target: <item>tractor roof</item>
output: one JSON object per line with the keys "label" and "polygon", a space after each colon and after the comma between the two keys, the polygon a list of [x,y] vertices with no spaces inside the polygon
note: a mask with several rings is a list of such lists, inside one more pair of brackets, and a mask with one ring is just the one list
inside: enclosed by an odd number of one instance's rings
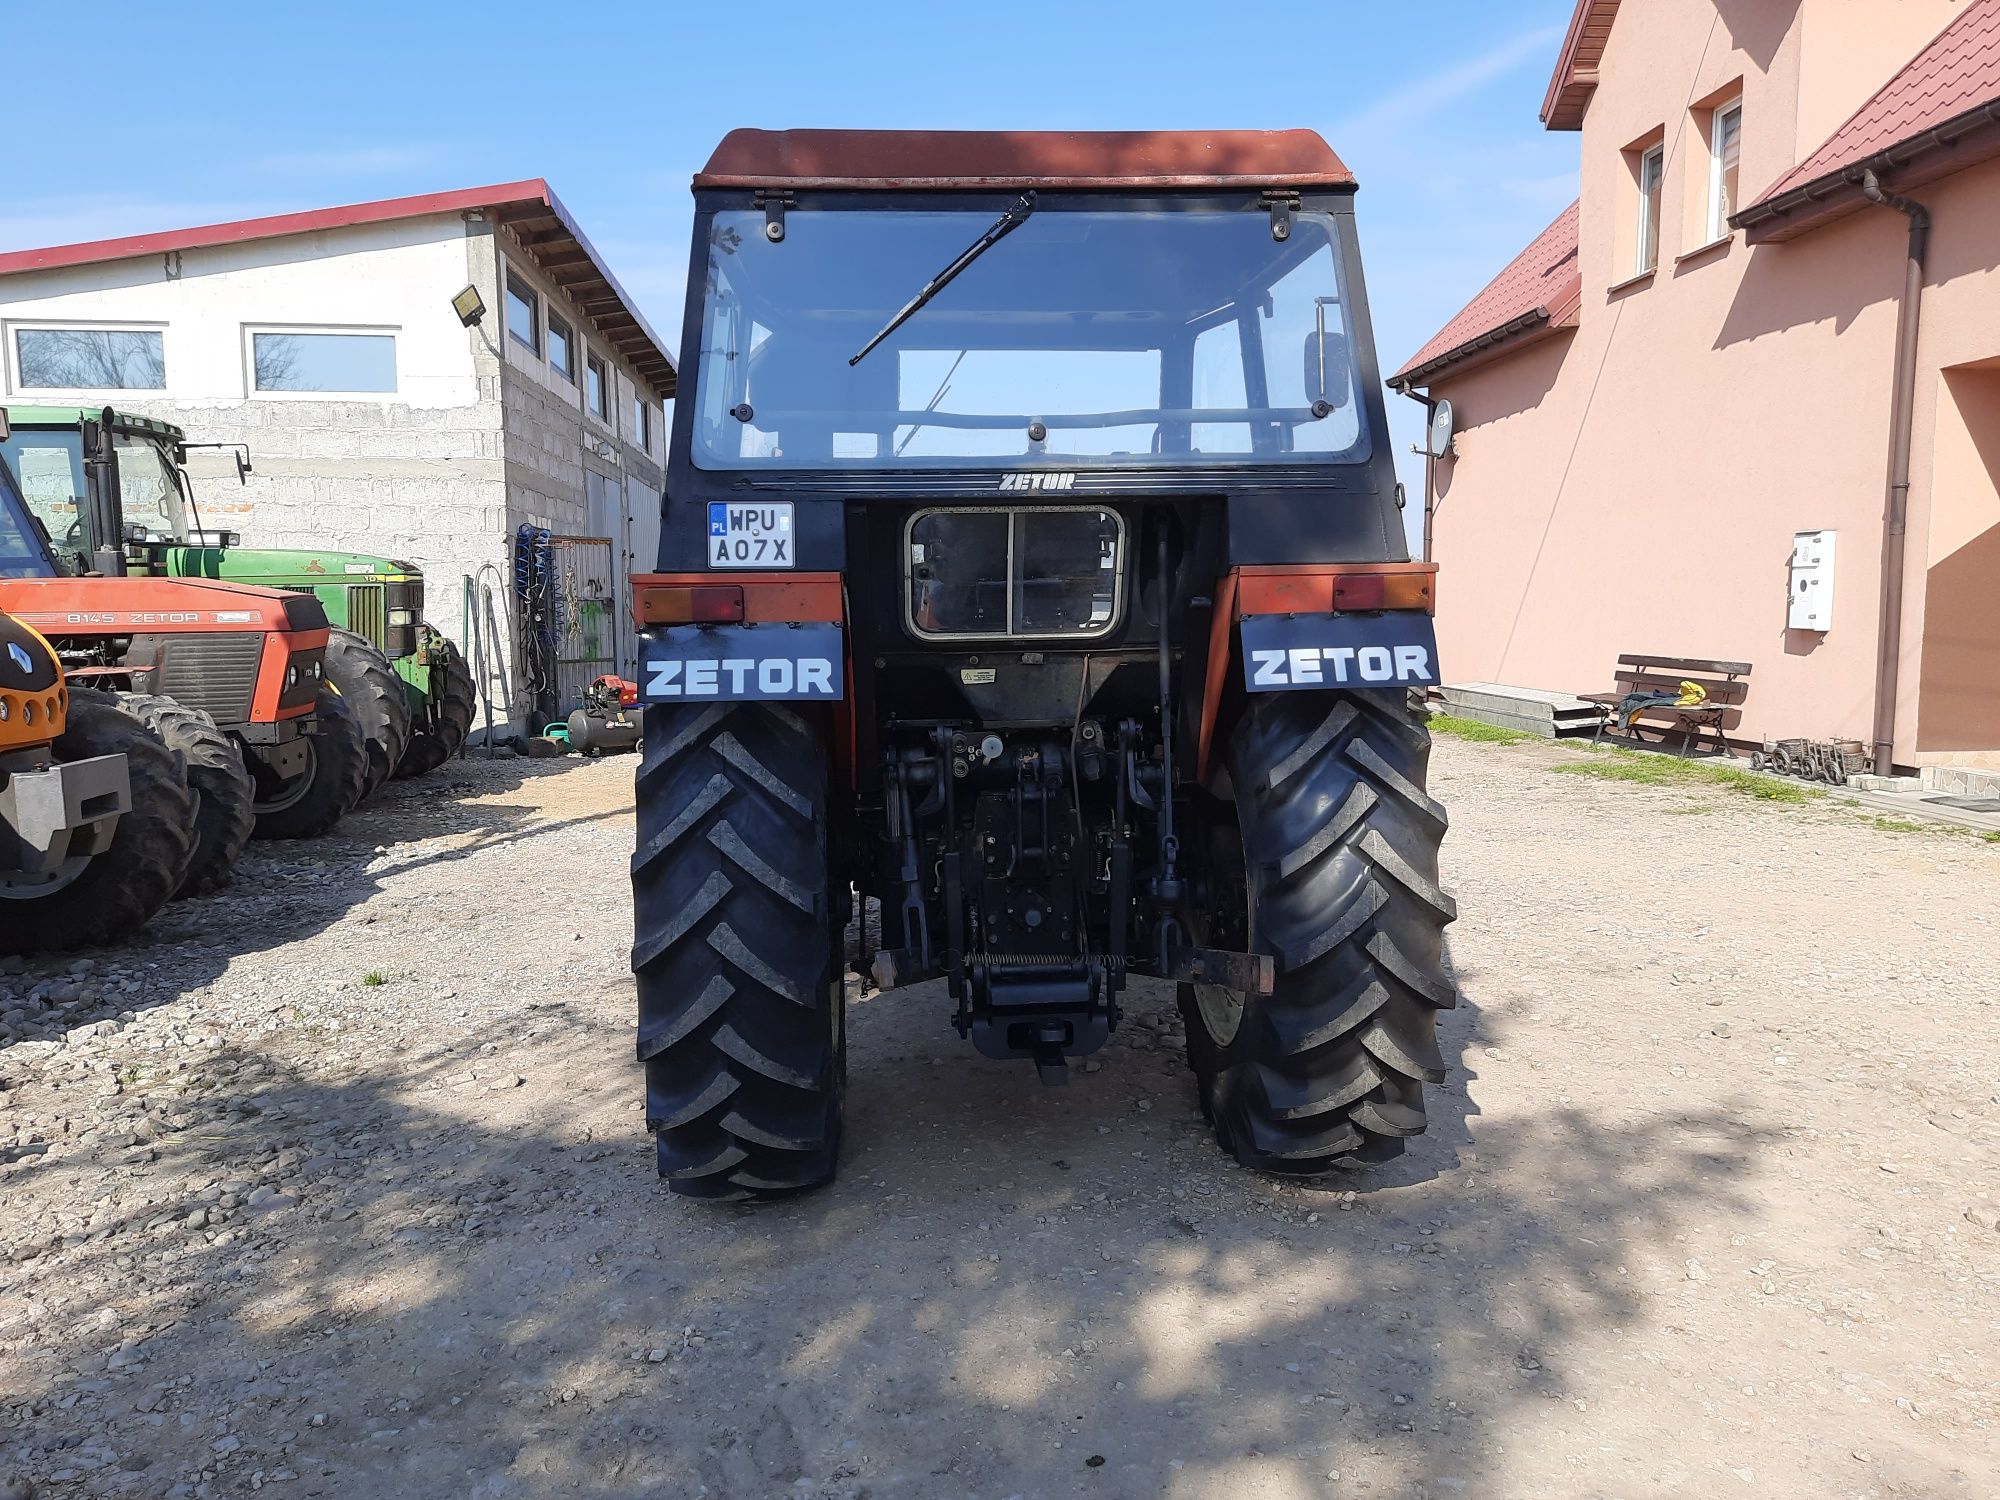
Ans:
{"label": "tractor roof", "polygon": [[694,180],[695,188],[902,190],[1354,188],[1356,178],[1314,131],[1022,132],[738,129],[728,134]]}
{"label": "tractor roof", "polygon": [[[101,405],[85,407],[69,406],[35,406],[7,404],[5,408],[11,426],[23,428],[75,427],[83,422],[100,420],[106,408]],[[182,429],[172,423],[113,408],[114,429],[146,433],[168,442],[180,442],[185,435]]]}

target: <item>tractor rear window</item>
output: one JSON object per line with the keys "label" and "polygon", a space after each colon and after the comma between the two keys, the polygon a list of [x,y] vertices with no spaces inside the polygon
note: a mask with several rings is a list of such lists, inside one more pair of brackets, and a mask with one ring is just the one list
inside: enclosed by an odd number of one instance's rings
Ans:
{"label": "tractor rear window", "polygon": [[904,548],[908,625],[916,634],[936,638],[1097,636],[1114,629],[1122,604],[1122,522],[1115,513],[1096,509],[1031,507],[1012,509],[959,508],[919,513],[910,523]]}
{"label": "tractor rear window", "polygon": [[996,208],[920,211],[820,210],[788,212],[782,239],[768,238],[762,212],[720,211],[711,219],[693,453],[702,468],[1014,467],[1041,462],[1095,467],[1358,462],[1370,452],[1345,302],[1341,225],[1331,214],[1303,213],[1279,241],[1264,211],[1099,211],[1071,208],[1046,195],[1038,208],[982,253],[869,353],[855,357],[892,318],[992,225]]}

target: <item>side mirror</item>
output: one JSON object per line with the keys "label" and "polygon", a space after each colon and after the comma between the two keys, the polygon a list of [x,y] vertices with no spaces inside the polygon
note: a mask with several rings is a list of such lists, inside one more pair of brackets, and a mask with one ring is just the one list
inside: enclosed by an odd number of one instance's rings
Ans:
{"label": "side mirror", "polygon": [[239,486],[247,485],[247,477],[252,471],[252,467],[249,457],[247,447],[238,447],[233,453]]}
{"label": "side mirror", "polygon": [[1325,330],[1321,325],[1306,336],[1302,350],[1305,395],[1316,416],[1323,417],[1350,404],[1352,389],[1348,340],[1342,332]]}

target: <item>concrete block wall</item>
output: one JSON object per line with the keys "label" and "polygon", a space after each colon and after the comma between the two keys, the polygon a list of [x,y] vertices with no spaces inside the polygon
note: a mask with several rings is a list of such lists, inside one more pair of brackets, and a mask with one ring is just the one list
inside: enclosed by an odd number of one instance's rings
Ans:
{"label": "concrete block wall", "polygon": [[507,503],[500,448],[501,408],[494,379],[494,397],[463,408],[408,408],[369,402],[246,402],[234,407],[184,406],[162,401],[126,401],[128,408],[176,423],[195,442],[245,442],[254,470],[240,487],[228,452],[196,450],[189,455],[190,476],[203,524],[239,531],[248,546],[356,552],[407,561],[426,576],[426,618],[470,654],[464,623],[463,580],[488,562],[506,567]]}

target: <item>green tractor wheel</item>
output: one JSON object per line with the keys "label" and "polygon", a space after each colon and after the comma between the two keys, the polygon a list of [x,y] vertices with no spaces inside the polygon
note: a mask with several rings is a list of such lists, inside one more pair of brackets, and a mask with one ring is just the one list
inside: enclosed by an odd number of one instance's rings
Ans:
{"label": "green tractor wheel", "polygon": [[458,646],[426,623],[422,628],[424,647],[409,669],[416,675],[409,694],[413,701],[413,722],[408,742],[394,774],[401,779],[429,774],[461,751],[472,724],[476,694],[470,670]]}
{"label": "green tractor wheel", "polygon": [[325,657],[326,676],[359,722],[365,743],[367,769],[362,792],[362,801],[373,795],[402,761],[412,734],[410,705],[402,682],[388,659],[365,636],[337,627],[331,631]]}

